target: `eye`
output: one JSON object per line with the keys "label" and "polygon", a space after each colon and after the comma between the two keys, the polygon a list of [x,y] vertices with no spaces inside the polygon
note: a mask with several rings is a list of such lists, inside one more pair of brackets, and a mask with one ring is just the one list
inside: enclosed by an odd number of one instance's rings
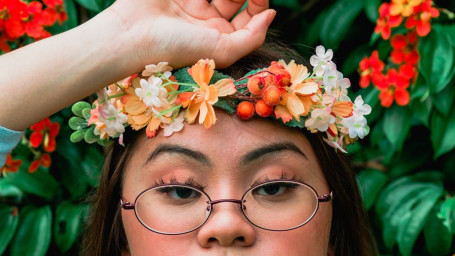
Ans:
{"label": "eye", "polygon": [[201,193],[198,191],[194,189],[188,187],[178,186],[170,186],[168,187],[162,187],[157,190],[160,192],[168,195],[173,198],[171,199],[184,200],[191,199],[200,197]]}
{"label": "eye", "polygon": [[270,182],[272,183],[267,183],[256,188],[252,191],[253,193],[254,194],[268,196],[274,196],[281,195],[291,189],[297,186],[296,184],[288,182]]}

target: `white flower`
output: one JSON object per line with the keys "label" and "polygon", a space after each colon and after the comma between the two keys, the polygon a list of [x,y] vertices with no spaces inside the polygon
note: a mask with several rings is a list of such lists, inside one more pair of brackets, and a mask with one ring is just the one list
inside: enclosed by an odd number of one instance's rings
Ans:
{"label": "white flower", "polygon": [[111,104],[101,104],[99,107],[99,111],[98,122],[102,123],[101,127],[97,127],[103,129],[95,129],[94,134],[99,135],[103,132],[107,134],[111,137],[115,137],[118,133],[122,133],[125,131],[124,124],[128,119],[126,115],[122,113],[119,113],[117,109]]}
{"label": "white flower", "polygon": [[353,109],[354,115],[366,115],[370,114],[372,109],[370,108],[372,107],[367,104],[364,104],[364,102],[361,96],[360,95],[356,97],[356,98],[353,105]]}
{"label": "white flower", "polygon": [[323,75],[328,64],[331,60],[333,56],[333,51],[329,48],[326,52],[324,47],[323,46],[320,46],[316,47],[316,55],[311,56],[310,60],[310,64],[317,69],[314,70],[317,76],[321,76]]}
{"label": "white flower", "polygon": [[162,73],[166,75],[167,72],[168,76],[165,77],[169,77],[170,75],[170,71],[172,71],[172,67],[168,66],[168,63],[166,62],[161,62],[157,64],[151,64],[146,66],[144,71],[142,72],[142,76],[151,76],[157,73]]}
{"label": "white flower", "polygon": [[371,113],[371,108],[368,104],[364,104],[364,102],[360,95],[355,100],[353,106],[353,115],[350,117],[342,119],[342,123],[349,131],[349,136],[352,138],[360,137],[359,138],[363,139],[368,130],[367,125],[367,119],[363,116]]}
{"label": "white flower", "polygon": [[148,80],[142,79],[140,80],[140,84],[141,88],[136,88],[135,91],[136,95],[149,107],[161,107],[162,103],[160,97],[160,89],[164,89],[165,90],[164,88],[160,88],[162,81],[160,78],[152,76]]}
{"label": "white flower", "polygon": [[353,116],[346,118],[343,119],[342,122],[343,125],[348,128],[349,132],[349,137],[354,138],[358,137],[362,139],[364,138],[366,131],[367,121],[363,115],[353,115]]}
{"label": "white flower", "polygon": [[351,101],[347,94],[347,90],[351,85],[349,78],[343,78],[343,74],[337,70],[335,64],[331,61],[327,66],[323,76],[323,82],[326,94],[331,95],[337,97],[338,100],[343,101]]}
{"label": "white flower", "polygon": [[173,122],[169,124],[164,124],[164,131],[163,135],[167,137],[172,135],[175,132],[182,130],[184,125],[183,122],[184,121],[183,112],[179,114],[180,115],[176,118],[175,118]]}
{"label": "white flower", "polygon": [[311,113],[311,117],[306,120],[305,122],[305,126],[310,130],[318,130],[322,132],[323,132],[327,131],[329,123],[333,123],[336,121],[335,117],[331,115],[331,111],[330,107],[325,107],[327,108],[322,108],[314,109]]}

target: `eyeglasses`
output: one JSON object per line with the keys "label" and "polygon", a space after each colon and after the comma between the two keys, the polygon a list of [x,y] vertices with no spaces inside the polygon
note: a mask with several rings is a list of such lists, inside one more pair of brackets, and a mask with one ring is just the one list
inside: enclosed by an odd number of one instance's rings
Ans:
{"label": "eyeglasses", "polygon": [[301,182],[286,180],[274,180],[255,185],[246,191],[240,200],[232,199],[211,200],[205,192],[190,185],[174,184],[166,184],[150,187],[139,194],[133,204],[121,200],[121,207],[126,210],[134,210],[136,217],[144,227],[154,232],[167,235],[175,235],[189,233],[201,227],[209,218],[215,205],[224,202],[239,204],[243,214],[250,223],[259,228],[272,231],[285,231],[298,228],[309,222],[315,215],[319,207],[319,202],[327,202],[333,199],[333,193],[318,196],[316,191],[309,185]]}

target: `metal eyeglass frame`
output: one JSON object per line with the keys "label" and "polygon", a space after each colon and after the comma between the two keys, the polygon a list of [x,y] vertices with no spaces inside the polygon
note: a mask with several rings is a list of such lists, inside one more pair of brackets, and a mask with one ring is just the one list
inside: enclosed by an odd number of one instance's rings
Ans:
{"label": "metal eyeglass frame", "polygon": [[[319,202],[330,202],[333,198],[333,192],[319,196],[316,191],[313,187],[305,183],[291,180],[283,179],[278,179],[260,183],[248,189],[243,195],[241,199],[221,199],[212,201],[208,194],[201,190],[194,187],[190,185],[180,184],[162,184],[155,186],[150,187],[141,192],[136,198],[134,203],[126,202],[122,199],[120,199],[121,207],[125,210],[134,210],[137,219],[144,227],[153,232],[165,235],[179,235],[189,233],[199,228],[205,224],[210,217],[213,210],[213,205],[221,203],[226,202],[239,204],[242,213],[249,223],[261,229],[271,231],[287,231],[291,230],[296,229],[304,225],[313,219],[319,208]],[[270,229],[259,226],[250,220],[245,213],[246,206],[243,203],[245,202],[244,198],[250,191],[255,189],[266,184],[280,183],[278,182],[283,182],[299,184],[307,187],[313,191],[317,198],[317,202],[316,208],[311,216],[304,222],[294,227],[286,229]],[[155,230],[149,227],[144,223],[138,215],[135,206],[138,199],[142,194],[152,189],[155,189],[161,187],[173,187],[171,186],[179,187],[183,187],[191,189],[196,191],[206,196],[210,200],[207,203],[207,211],[209,211],[205,220],[198,226],[190,230],[184,232],[174,233],[168,233]]]}

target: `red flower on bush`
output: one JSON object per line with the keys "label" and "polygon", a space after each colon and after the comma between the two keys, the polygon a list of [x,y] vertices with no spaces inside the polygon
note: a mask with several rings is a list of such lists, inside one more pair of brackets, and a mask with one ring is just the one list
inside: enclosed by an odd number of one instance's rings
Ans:
{"label": "red flower on bush", "polygon": [[417,39],[416,33],[412,31],[407,34],[406,36],[401,34],[394,35],[391,39],[391,45],[393,49],[390,56],[393,63],[398,64],[406,63],[410,65],[415,65],[419,62],[420,55],[417,48]]}
{"label": "red flower on bush", "polygon": [[377,22],[375,29],[375,33],[379,33],[382,35],[383,39],[387,40],[390,37],[391,33],[391,28],[396,27],[400,25],[402,21],[402,19],[401,15],[391,15],[390,13],[390,9],[391,5],[388,3],[383,3],[379,8],[379,14],[380,16]]}
{"label": "red flower on bush", "polygon": [[39,159],[35,159],[30,165],[28,170],[30,174],[31,173],[34,173],[39,167],[41,165],[47,168],[48,167],[51,165],[51,159],[49,154],[45,153],[44,153],[39,156]]}
{"label": "red flower on bush", "polygon": [[5,52],[12,50],[8,43],[9,42],[13,42],[24,36],[28,36],[37,40],[50,36],[49,32],[45,30],[46,27],[51,26],[57,21],[61,24],[61,23],[68,18],[63,6],[63,0],[44,0],[45,8],[41,2],[35,1],[27,2],[19,0],[0,0],[0,49]]}
{"label": "red flower on bush", "polygon": [[373,84],[377,84],[381,78],[381,72],[382,72],[384,68],[384,64],[379,58],[378,51],[374,50],[370,58],[366,57],[363,58],[359,65],[360,79],[360,87],[365,88],[369,85],[372,80]]}
{"label": "red flower on bush", "polygon": [[389,69],[387,74],[381,82],[377,86],[380,91],[380,95],[379,96],[382,106],[386,107],[390,107],[394,101],[401,106],[408,105],[410,98],[409,92],[406,90],[409,86],[409,81],[403,73],[400,73],[403,71],[398,72],[394,69]]}
{"label": "red flower on bush", "polygon": [[30,138],[30,143],[32,147],[36,148],[43,144],[43,147],[46,152],[52,152],[56,150],[56,145],[55,138],[59,132],[60,127],[59,123],[55,122],[51,122],[49,118],[47,118],[31,126],[30,128],[33,132]]}
{"label": "red flower on bush", "polygon": [[6,172],[17,172],[22,163],[22,160],[13,160],[11,154],[9,154],[8,153],[7,158],[5,165],[0,169],[0,173],[3,174]]}
{"label": "red flower on bush", "polygon": [[407,29],[411,29],[415,27],[418,35],[422,37],[426,36],[431,30],[431,19],[439,16],[439,12],[436,8],[432,7],[432,0],[425,0],[423,3],[415,7],[414,8],[413,15],[409,16],[406,21],[405,25]]}

